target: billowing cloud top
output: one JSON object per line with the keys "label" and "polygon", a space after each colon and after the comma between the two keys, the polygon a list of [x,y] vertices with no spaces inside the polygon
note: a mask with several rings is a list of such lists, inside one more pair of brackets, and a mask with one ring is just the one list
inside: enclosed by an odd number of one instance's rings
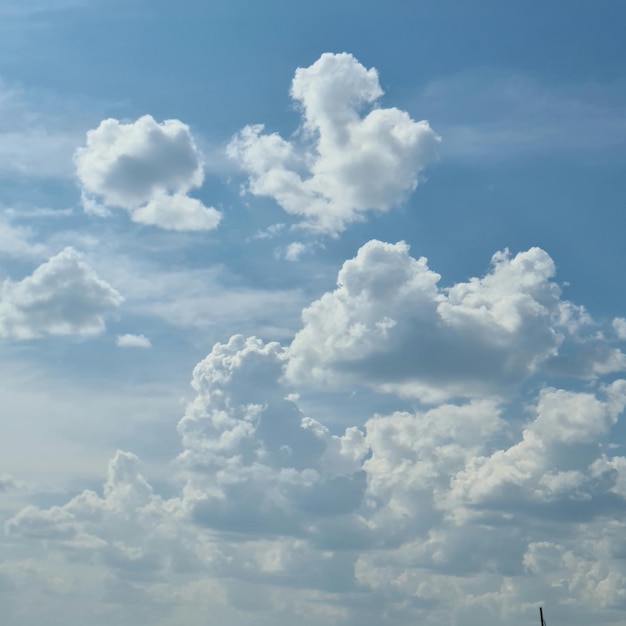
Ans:
{"label": "billowing cloud top", "polygon": [[425,258],[413,259],[405,243],[390,244],[372,240],[362,247],[354,259],[346,261],[337,278],[337,290],[325,294],[303,311],[303,325],[290,346],[285,376],[296,384],[345,384],[351,380],[365,382],[379,390],[395,392],[433,402],[456,396],[504,395],[534,372],[539,364],[556,357],[566,338],[577,345],[585,342],[587,349],[578,369],[582,375],[619,370],[626,365],[626,357],[620,352],[585,336],[581,331],[589,321],[583,311],[560,299],[561,288],[551,280],[556,270],[550,255],[537,247],[512,257],[507,251],[493,255],[491,272],[481,278],[474,278],[446,289],[438,286],[440,276],[429,269]]}
{"label": "billowing cloud top", "polygon": [[362,109],[373,106],[383,93],[375,68],[367,69],[350,54],[325,53],[310,67],[297,69],[291,88],[291,95],[302,111],[301,141],[284,139],[277,134],[264,134],[262,125],[248,126],[235,136],[228,147],[228,152],[249,175],[248,189],[252,194],[274,198],[286,212],[303,217],[303,225],[313,230],[334,234],[342,231],[347,223],[361,219],[367,210],[387,211],[401,202],[417,187],[421,170],[434,158],[438,138],[425,121],[414,122],[406,112],[393,108],[374,108],[362,117]]}
{"label": "billowing cloud top", "polygon": [[[187,125],[177,120],[167,120],[160,124],[147,114],[134,122],[126,124],[114,119],[106,119],[95,129],[88,131],[86,145],[76,150],[74,158],[78,180],[82,188],[86,210],[103,213],[109,205],[126,209],[134,221],[172,230],[210,230],[216,228],[220,220],[220,213],[213,208],[204,206],[200,201],[187,195],[190,190],[201,186],[204,180],[203,160]],[[100,199],[104,206],[98,204]]]}

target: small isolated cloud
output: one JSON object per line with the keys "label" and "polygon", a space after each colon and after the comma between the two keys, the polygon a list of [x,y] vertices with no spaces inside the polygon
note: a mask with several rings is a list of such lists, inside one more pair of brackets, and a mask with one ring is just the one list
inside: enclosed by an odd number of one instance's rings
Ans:
{"label": "small isolated cloud", "polygon": [[6,279],[0,288],[0,337],[16,339],[29,339],[49,335],[93,335],[101,332],[105,329],[104,314],[120,305],[123,299],[115,289],[98,277],[92,268],[88,266],[77,251],[70,246],[41,265],[29,276],[18,282]]}
{"label": "small isolated cloud", "polygon": [[313,248],[313,244],[309,243],[297,242],[293,242],[288,244],[285,250],[285,259],[289,261],[295,261],[299,260],[302,255],[310,252]]}
{"label": "small isolated cloud", "polygon": [[116,339],[116,344],[118,347],[129,348],[127,347],[146,348],[151,348],[152,346],[151,341],[146,337],[142,334],[140,335],[128,334],[118,335]]}
{"label": "small isolated cloud", "polygon": [[425,258],[413,259],[405,242],[391,244],[373,240],[361,247],[355,258],[346,262],[338,275],[337,289],[324,295],[302,312],[304,326],[295,337],[289,351],[286,375],[294,383],[340,384],[349,381],[361,382],[383,391],[392,391],[431,402],[455,396],[477,397],[482,394],[504,395],[545,363],[569,375],[589,378],[626,368],[626,356],[586,329],[593,323],[583,308],[562,300],[560,287],[552,280],[555,272],[554,262],[545,251],[536,247],[512,257],[507,251],[494,254],[491,269],[485,276],[446,288],[439,287],[440,275],[430,269]]}
{"label": "small isolated cloud", "polygon": [[[331,234],[338,234],[351,222],[363,219],[366,212],[371,210],[384,212],[401,203],[418,185],[420,171],[434,158],[438,137],[425,121],[416,122],[405,112],[395,108],[377,108],[375,103],[383,94],[375,68],[366,69],[350,53],[336,54],[325,53],[310,67],[297,69],[291,87],[291,96],[302,112],[302,124],[298,140],[287,141],[277,134],[265,134],[263,125],[248,125],[233,138],[227,149],[229,156],[237,161],[249,177],[248,191],[254,195],[272,197],[286,212],[303,218],[303,225],[310,229]],[[370,111],[362,116],[363,109],[370,107]]]}
{"label": "small isolated cloud", "polygon": [[102,215],[106,213],[108,207],[117,207],[127,210],[134,222],[153,225],[170,230],[210,230],[216,228],[221,218],[220,212],[187,195],[190,190],[200,187],[204,180],[204,174],[202,157],[187,126],[178,120],[167,120],[159,124],[147,114],[132,123],[125,124],[115,119],[106,119],[95,129],[88,131],[86,145],[76,150],[74,160],[83,196],[83,205],[86,211]]}

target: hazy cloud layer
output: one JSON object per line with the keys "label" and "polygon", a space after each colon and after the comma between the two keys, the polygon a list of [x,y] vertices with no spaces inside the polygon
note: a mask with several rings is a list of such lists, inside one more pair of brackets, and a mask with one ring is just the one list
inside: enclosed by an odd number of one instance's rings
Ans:
{"label": "hazy cloud layer", "polygon": [[341,232],[348,223],[363,219],[368,210],[384,212],[401,203],[418,185],[420,173],[427,163],[433,160],[439,139],[425,121],[414,122],[406,112],[393,108],[380,108],[373,106],[383,94],[375,68],[366,69],[351,55],[325,53],[310,67],[297,69],[289,93],[302,112],[302,124],[298,137],[287,141],[277,134],[265,134],[263,125],[248,126],[235,136],[228,147],[228,153],[249,175],[248,191],[254,195],[271,197],[287,212],[302,218],[304,227],[334,235]]}
{"label": "hazy cloud layer", "polygon": [[7,474],[2,474],[0,477],[0,493],[5,492],[12,489],[16,486],[16,481],[11,475]]}

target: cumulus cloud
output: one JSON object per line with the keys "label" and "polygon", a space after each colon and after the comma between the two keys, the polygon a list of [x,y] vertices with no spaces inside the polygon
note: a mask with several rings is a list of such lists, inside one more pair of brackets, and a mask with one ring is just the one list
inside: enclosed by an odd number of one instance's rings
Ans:
{"label": "cumulus cloud", "polygon": [[228,155],[237,161],[249,176],[248,191],[254,195],[272,197],[286,212],[300,217],[307,228],[332,234],[342,231],[348,223],[363,219],[367,211],[384,212],[401,203],[418,186],[420,173],[428,162],[433,160],[439,139],[425,121],[415,122],[407,113],[396,108],[379,108],[374,105],[383,94],[376,69],[367,69],[351,55],[324,53],[312,66],[297,69],[291,87],[291,96],[302,112],[302,123],[299,140],[285,140],[277,134],[265,134],[263,125],[248,125],[234,137],[228,147]]}
{"label": "cumulus cloud", "polygon": [[364,245],[353,259],[346,262],[338,274],[337,289],[324,295],[303,311],[303,327],[296,335],[289,349],[286,376],[292,383],[303,384],[316,381],[322,384],[366,383],[379,390],[395,392],[433,402],[456,396],[502,395],[509,392],[546,361],[565,368],[565,364],[557,360],[561,353],[567,354],[567,372],[589,378],[626,368],[626,357],[596,335],[587,337],[580,331],[591,323],[583,309],[562,300],[559,286],[553,280],[555,264],[546,252],[536,247],[511,257],[507,250],[494,255],[489,274],[446,288],[439,287],[440,275],[429,269],[426,258],[412,258],[406,243],[389,244],[374,240]]}
{"label": "cumulus cloud", "polygon": [[40,265],[30,276],[16,282],[6,278],[0,289],[0,337],[18,339],[30,339],[48,335],[91,335],[101,333],[105,328],[104,315],[120,305],[123,298],[115,289],[97,276],[93,269],[89,267],[77,251],[69,247]]}
{"label": "cumulus cloud", "polygon": [[297,396],[288,393],[281,375],[290,353],[279,343],[237,335],[214,348],[193,370],[194,395],[177,427],[183,449],[175,464],[181,489],[169,499],[161,498],[142,474],[137,456],[119,451],[111,461],[101,495],[88,490],[60,505],[47,508],[25,507],[7,520],[4,527],[13,541],[44,541],[49,549],[65,554],[71,563],[99,563],[109,575],[116,596],[130,586],[148,602],[163,593],[182,594],[191,576],[224,581],[224,591],[236,606],[245,604],[238,594],[242,584],[263,596],[262,606],[274,616],[282,614],[281,590],[316,595],[319,610],[341,603],[347,613],[339,621],[348,623],[360,616],[349,595],[368,589],[377,621],[397,599],[412,598],[401,614],[403,620],[436,614],[451,623],[470,614],[469,624],[484,623],[484,608],[497,604],[500,618],[521,619],[520,606],[545,600],[546,587],[554,604],[583,601],[596,611],[619,605],[626,567],[619,555],[624,543],[621,517],[626,506],[626,459],[597,444],[608,440],[626,406],[626,381],[620,379],[584,392],[551,387],[540,390],[521,414],[519,404],[484,397],[412,411],[370,416],[362,425],[333,430],[301,410]]}
{"label": "cumulus cloud", "polygon": [[[618,380],[603,389],[604,400],[593,394],[547,388],[541,391],[533,411],[535,418],[523,431],[521,440],[507,449],[497,450],[490,456],[478,456],[453,478],[446,505],[454,509],[453,515],[476,515],[479,503],[482,510],[521,511],[530,503],[541,504],[559,503],[563,514],[592,516],[604,512],[600,502],[592,502],[599,488],[602,497],[606,497],[606,485],[600,485],[592,479],[599,466],[592,463],[598,457],[598,441],[604,440],[626,405],[626,381]],[[563,502],[583,504],[577,512],[571,505],[567,510]],[[544,515],[554,515],[555,509],[544,505]]]}
{"label": "cumulus cloud", "polygon": [[148,348],[152,347],[150,339],[141,334],[142,335],[127,334],[117,336],[116,341],[116,346],[124,348],[131,347],[144,348]]}
{"label": "cumulus cloud", "polygon": [[233,336],[227,344],[216,344],[211,353],[195,368],[192,385],[198,394],[178,426],[185,451],[179,461],[192,474],[187,490],[204,495],[193,505],[193,517],[202,525],[251,535],[272,536],[278,533],[295,537],[314,535],[321,543],[332,540],[328,519],[349,520],[359,505],[365,484],[359,461],[368,452],[359,429],[350,429],[341,435],[333,435],[319,423],[303,414],[279,382],[284,350],[278,343],[265,344],[258,339]]}
{"label": "cumulus cloud", "polygon": [[153,225],[170,230],[210,230],[216,228],[222,216],[218,211],[187,195],[193,189],[200,187],[204,180],[203,161],[188,126],[177,120],[167,120],[159,124],[147,114],[132,123],[123,123],[115,119],[106,119],[87,133],[86,145],[77,149],[74,156],[77,176],[82,189],[84,206],[87,211],[102,214],[109,207],[126,208],[134,222]]}
{"label": "cumulus cloud", "polygon": [[[141,577],[142,573],[158,570],[162,564],[162,557],[157,557],[154,540],[146,531],[150,526],[149,519],[155,520],[160,517],[164,523],[168,512],[163,510],[163,503],[140,473],[140,464],[136,455],[118,450],[109,463],[106,480],[100,495],[90,490],[85,490],[62,506],[55,506],[45,509],[29,505],[5,522],[5,530],[10,536],[50,542],[80,559],[81,555],[90,558],[92,554],[126,578]],[[167,532],[164,527],[159,539],[163,540]]]}

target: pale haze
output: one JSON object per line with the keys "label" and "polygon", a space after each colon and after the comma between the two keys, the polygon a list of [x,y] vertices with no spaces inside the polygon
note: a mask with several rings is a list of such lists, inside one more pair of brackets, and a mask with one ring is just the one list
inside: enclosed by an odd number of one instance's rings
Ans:
{"label": "pale haze", "polygon": [[184,624],[235,626],[522,626],[538,624],[540,605],[550,626],[623,625],[626,621],[626,384],[626,217],[626,4],[615,2],[456,0],[406,2],[202,0],[0,0],[0,621],[3,626],[176,626]]}

